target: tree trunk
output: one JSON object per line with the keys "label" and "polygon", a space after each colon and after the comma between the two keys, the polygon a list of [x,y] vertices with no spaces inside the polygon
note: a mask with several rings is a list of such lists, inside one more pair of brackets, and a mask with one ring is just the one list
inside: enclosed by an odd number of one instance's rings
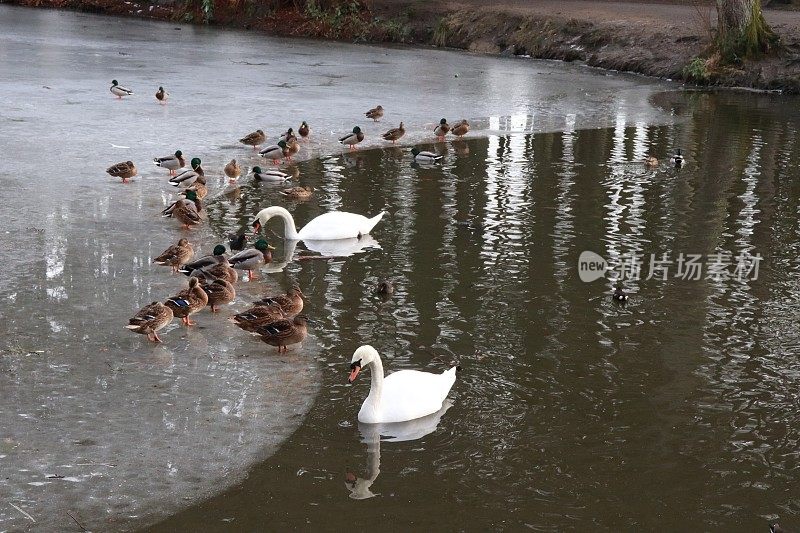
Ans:
{"label": "tree trunk", "polygon": [[761,7],[761,0],[716,0],[718,17],[718,46],[724,55],[730,55],[733,60],[756,57],[771,50],[778,42],[778,38],[769,27],[764,19]]}

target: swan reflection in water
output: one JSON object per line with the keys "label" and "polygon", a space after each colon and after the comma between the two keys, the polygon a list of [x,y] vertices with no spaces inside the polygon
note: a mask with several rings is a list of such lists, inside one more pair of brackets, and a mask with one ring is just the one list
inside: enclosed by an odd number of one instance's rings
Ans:
{"label": "swan reflection in water", "polygon": [[[350,238],[324,241],[310,240],[303,241],[306,248],[310,251],[318,253],[323,256],[347,257],[373,249],[381,249],[380,245],[376,239],[367,233],[359,238]],[[293,240],[286,240],[283,256],[278,260],[273,255],[273,261],[263,267],[263,272],[272,273],[283,271],[286,267],[295,257],[296,248],[299,241]]]}
{"label": "swan reflection in water", "polygon": [[447,398],[439,411],[428,416],[405,422],[371,424],[359,423],[358,427],[361,434],[361,441],[367,444],[367,469],[368,477],[360,478],[351,472],[346,474],[345,485],[350,492],[349,497],[358,500],[371,498],[377,495],[371,491],[371,487],[380,473],[380,452],[381,442],[399,442],[417,440],[435,431],[443,415],[453,404]]}

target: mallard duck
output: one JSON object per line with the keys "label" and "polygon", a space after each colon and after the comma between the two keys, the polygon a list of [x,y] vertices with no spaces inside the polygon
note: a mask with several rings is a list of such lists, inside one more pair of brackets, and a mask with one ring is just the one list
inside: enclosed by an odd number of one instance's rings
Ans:
{"label": "mallard duck", "polygon": [[227,264],[227,258],[225,255],[226,249],[224,245],[216,245],[213,250],[212,254],[204,256],[194,261],[187,263],[177,271],[190,277],[194,271],[206,267],[213,266],[219,264]]}
{"label": "mallard duck", "polygon": [[247,242],[247,237],[246,233],[240,233],[238,234],[232,233],[228,235],[229,241],[229,246],[230,250],[235,251],[239,251],[243,250]]}
{"label": "mallard duck", "polygon": [[120,99],[124,96],[133,95],[133,91],[118,84],[118,80],[112,80],[112,84],[109,91]]}
{"label": "mallard duck", "polygon": [[441,160],[443,156],[434,153],[429,151],[421,151],[415,147],[411,149],[415,162],[422,164],[434,164]]}
{"label": "mallard duck", "polygon": [[303,121],[300,126],[298,130],[299,135],[303,139],[307,139],[310,134],[310,129],[306,121]]}
{"label": "mallard duck", "polygon": [[285,157],[288,153],[287,146],[285,141],[279,141],[276,145],[272,145],[259,152],[261,156],[272,160],[275,165],[279,164],[280,160]]}
{"label": "mallard duck", "polygon": [[199,282],[198,278],[192,277],[189,281],[189,286],[164,302],[172,311],[175,317],[181,318],[184,325],[189,326],[196,324],[190,321],[189,316],[201,310],[206,306],[208,299],[207,293],[203,289]]}
{"label": "mallard duck", "polygon": [[647,156],[645,160],[645,166],[649,168],[654,168],[658,166],[659,162],[657,158],[653,156]]}
{"label": "mallard duck", "polygon": [[172,321],[174,315],[172,310],[168,307],[160,302],[153,302],[138,311],[135,316],[129,319],[129,323],[125,328],[140,334],[146,334],[148,339],[154,342],[162,342],[157,333],[158,330],[162,329]]}
{"label": "mallard duck", "polygon": [[132,161],[127,161],[125,162],[121,162],[111,166],[106,171],[110,176],[121,178],[123,183],[127,183],[128,179],[138,174],[138,171],[135,165]]}
{"label": "mallard duck", "polygon": [[777,523],[776,523],[769,525],[769,527],[770,533],[791,533],[786,529],[782,527]]}
{"label": "mallard duck", "polygon": [[288,144],[292,139],[296,140],[296,137],[294,133],[293,128],[288,128],[288,130],[284,133],[280,135],[279,140],[282,141],[286,142]]}
{"label": "mallard duck", "polygon": [[450,131],[450,127],[448,124],[446,119],[442,118],[439,123],[434,129],[435,135],[442,141],[446,135]]}
{"label": "mallard duck", "polygon": [[626,302],[630,296],[626,293],[621,286],[615,287],[612,297],[614,301],[621,302]]}
{"label": "mallard duck", "polygon": [[184,170],[183,172],[177,174],[169,179],[170,184],[172,184],[175,188],[182,184],[186,185],[190,185],[200,176],[204,176],[204,171],[201,165],[201,160],[198,158],[193,158],[190,163],[191,169]]}
{"label": "mallard duck", "polygon": [[251,170],[254,177],[257,181],[266,181],[279,182],[291,180],[292,176],[276,169],[272,169],[264,171],[258,165]]}
{"label": "mallard duck", "polygon": [[277,306],[288,316],[293,316],[299,314],[302,310],[304,305],[303,294],[298,285],[293,285],[291,289],[285,294],[272,297],[266,297],[254,302],[258,306]]}
{"label": "mallard duck", "polygon": [[254,277],[251,271],[257,268],[272,261],[271,248],[265,239],[260,239],[254,243],[254,248],[244,250],[234,255],[228,259],[229,264],[234,268],[240,270],[247,270],[251,281]]}
{"label": "mallard duck", "polygon": [[162,104],[166,104],[167,99],[169,95],[169,93],[165,91],[163,87],[159,86],[158,90],[155,94],[156,99]]}
{"label": "mallard duck", "polygon": [[129,324],[125,328],[140,334],[146,334],[148,339],[154,342],[162,342],[157,333],[158,330],[162,329],[172,321],[174,315],[171,308],[159,302],[153,302],[139,310],[133,318],[129,319]]}
{"label": "mallard duck", "polygon": [[202,267],[194,270],[190,273],[190,277],[195,277],[210,282],[216,279],[221,279],[232,284],[238,282],[238,274],[236,270],[231,267],[226,263],[221,263]]}
{"label": "mallard duck", "polygon": [[236,159],[232,159],[224,168],[224,172],[231,182],[236,181],[241,175],[241,168]]}
{"label": "mallard duck", "polygon": [[462,120],[453,125],[450,132],[460,138],[461,137],[468,133],[470,129],[470,125],[466,119],[462,119]]}
{"label": "mallard duck", "polygon": [[344,145],[349,145],[350,149],[354,149],[356,144],[361,143],[364,139],[364,135],[361,131],[360,127],[357,126],[353,128],[352,132],[347,134],[339,139],[339,142]]}
{"label": "mallard duck", "polygon": [[211,307],[212,313],[217,313],[217,306],[229,304],[235,299],[236,293],[234,286],[224,279],[216,279],[212,281],[204,284],[201,286],[206,293],[208,298],[207,305]]}
{"label": "mallard duck", "polygon": [[240,313],[236,314],[231,318],[237,326],[246,331],[252,332],[259,327],[286,318],[285,313],[276,305],[271,305],[267,306],[261,305],[256,305]]}
{"label": "mallard duck", "polygon": [[157,166],[168,169],[170,175],[174,176],[177,170],[185,166],[185,162],[181,150],[177,150],[174,154],[175,155],[158,158],[154,158],[154,164]]}
{"label": "mallard duck", "polygon": [[384,111],[381,105],[378,106],[369,110],[365,112],[365,116],[372,119],[376,122],[384,115]]}
{"label": "mallard duck", "polygon": [[394,143],[402,137],[403,137],[405,133],[404,124],[405,123],[401,122],[398,128],[394,128],[389,130],[382,135],[383,139],[391,141]]}
{"label": "mallard duck", "polygon": [[162,216],[169,218],[175,218],[181,222],[187,228],[193,225],[198,225],[201,221],[201,217],[199,213],[202,209],[202,205],[199,200],[195,191],[187,190],[184,198],[179,199],[162,211]]}
{"label": "mallard duck", "polygon": [[296,138],[294,137],[287,142],[287,158],[290,162],[293,156],[297,154],[300,150],[300,145]]}
{"label": "mallard duck", "polygon": [[386,297],[391,296],[394,292],[394,286],[390,280],[381,280],[377,285],[374,292],[379,295]]}
{"label": "mallard duck", "polygon": [[684,158],[682,154],[681,149],[677,149],[676,154],[672,156],[671,161],[673,164],[675,168],[681,168],[682,165],[684,161]]}
{"label": "mallard duck", "polygon": [[314,189],[312,186],[296,186],[298,187],[287,188],[280,192],[280,194],[288,198],[299,200],[304,200],[309,198],[313,195]]}
{"label": "mallard duck", "polygon": [[278,347],[279,353],[287,351],[287,346],[301,342],[307,337],[307,322],[308,318],[304,315],[299,315],[291,319],[283,319],[255,328],[254,332],[258,334],[262,341],[272,346]]}
{"label": "mallard duck", "polygon": [[199,175],[192,184],[183,191],[179,193],[185,196],[188,191],[194,191],[196,194],[198,199],[202,200],[206,197],[208,193],[208,189],[205,176]]}
{"label": "mallard duck", "polygon": [[171,267],[173,273],[177,273],[179,268],[190,260],[194,254],[193,248],[186,238],[181,238],[176,244],[169,247],[157,257],[153,261],[154,264]]}
{"label": "mallard duck", "polygon": [[240,143],[251,146],[252,146],[255,151],[258,147],[258,146],[264,143],[266,139],[265,133],[260,128],[254,132],[250,133],[244,137],[239,140]]}

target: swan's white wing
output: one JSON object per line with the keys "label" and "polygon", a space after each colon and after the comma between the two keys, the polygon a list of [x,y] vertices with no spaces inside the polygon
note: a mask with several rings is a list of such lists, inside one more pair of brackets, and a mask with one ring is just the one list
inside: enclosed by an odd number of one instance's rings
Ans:
{"label": "swan's white wing", "polygon": [[329,212],[316,217],[303,227],[298,233],[300,240],[332,240],[352,238],[357,237],[365,232],[362,231],[368,219],[364,216],[351,213],[341,212]]}
{"label": "swan's white wing", "polygon": [[[411,370],[404,370],[392,373],[384,379],[379,415],[380,419],[375,422],[398,422],[416,419],[436,412],[441,409],[444,400],[455,381],[455,367],[441,374],[435,374]],[[362,412],[359,412],[359,421],[368,422],[372,421],[362,419]]]}

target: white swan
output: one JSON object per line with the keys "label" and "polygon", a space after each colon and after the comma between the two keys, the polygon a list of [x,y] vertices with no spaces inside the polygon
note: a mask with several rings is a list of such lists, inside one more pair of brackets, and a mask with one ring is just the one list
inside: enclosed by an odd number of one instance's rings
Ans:
{"label": "white swan", "polygon": [[353,238],[358,238],[368,234],[380,221],[384,214],[384,211],[372,218],[367,218],[361,215],[351,213],[334,211],[320,215],[313,219],[298,231],[292,216],[286,209],[278,206],[272,206],[259,211],[252,225],[256,233],[273,217],[281,218],[284,222],[285,238],[289,240],[312,240],[323,241]]}
{"label": "white swan", "polygon": [[364,423],[387,423],[400,422],[417,419],[436,412],[442,408],[447,395],[455,382],[457,367],[452,368],[440,374],[435,374],[411,370],[403,370],[395,372],[384,378],[383,366],[378,352],[371,346],[367,345],[358,348],[353,354],[348,381],[352,383],[363,368],[371,363],[375,366],[372,371],[370,391],[358,414],[358,421]]}

